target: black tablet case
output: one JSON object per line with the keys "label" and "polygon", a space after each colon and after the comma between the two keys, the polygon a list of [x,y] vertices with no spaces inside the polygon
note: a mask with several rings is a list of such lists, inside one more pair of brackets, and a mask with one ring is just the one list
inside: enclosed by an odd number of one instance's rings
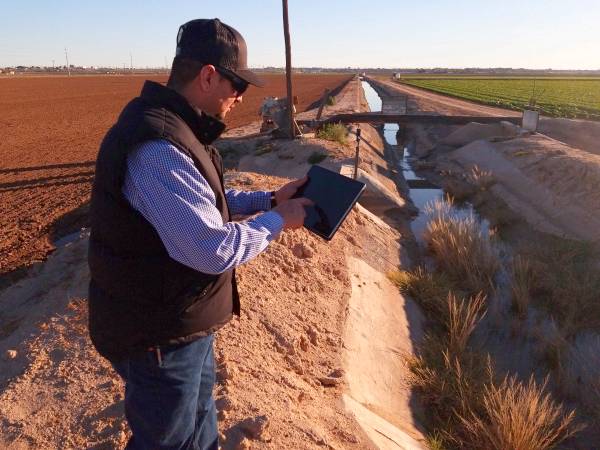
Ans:
{"label": "black tablet case", "polygon": [[315,202],[314,206],[306,207],[307,215],[304,222],[304,226],[311,231],[327,240],[331,240],[338,229],[362,193],[365,188],[365,184],[314,164],[307,174],[309,180],[296,192],[294,198],[305,197]]}

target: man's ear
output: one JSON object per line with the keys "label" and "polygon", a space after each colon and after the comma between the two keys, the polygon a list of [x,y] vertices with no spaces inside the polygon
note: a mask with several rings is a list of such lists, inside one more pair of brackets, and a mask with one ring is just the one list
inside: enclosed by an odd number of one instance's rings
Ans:
{"label": "man's ear", "polygon": [[212,88],[218,81],[218,73],[213,65],[207,64],[202,67],[199,73],[194,81],[199,84],[203,92],[209,92]]}

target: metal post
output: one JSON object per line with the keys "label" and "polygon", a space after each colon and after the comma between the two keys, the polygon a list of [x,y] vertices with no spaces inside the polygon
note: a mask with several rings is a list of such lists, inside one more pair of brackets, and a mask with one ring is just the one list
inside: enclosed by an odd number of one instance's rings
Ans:
{"label": "metal post", "polygon": [[361,135],[361,131],[360,126],[356,129],[356,150],[355,155],[354,172],[353,179],[357,179],[358,172],[359,152]]}
{"label": "metal post", "polygon": [[293,95],[291,75],[292,68],[291,63],[291,50],[288,15],[288,4],[287,0],[282,0],[283,10],[283,16],[284,34],[285,42],[286,64],[287,97],[289,126],[289,136],[293,139],[296,135],[296,128],[294,122],[293,99]]}
{"label": "metal post", "polygon": [[316,117],[316,120],[320,120],[322,115],[323,109],[328,100],[330,91],[328,90],[330,89],[325,89]]}

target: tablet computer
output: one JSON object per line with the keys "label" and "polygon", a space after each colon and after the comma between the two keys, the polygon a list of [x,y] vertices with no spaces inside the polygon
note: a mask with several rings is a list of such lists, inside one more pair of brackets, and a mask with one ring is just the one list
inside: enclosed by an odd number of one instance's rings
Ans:
{"label": "tablet computer", "polygon": [[307,215],[304,222],[304,226],[311,231],[327,240],[331,240],[334,235],[362,193],[365,188],[365,184],[314,164],[307,174],[308,180],[295,194],[295,198],[304,197],[314,201],[314,206],[306,207]]}

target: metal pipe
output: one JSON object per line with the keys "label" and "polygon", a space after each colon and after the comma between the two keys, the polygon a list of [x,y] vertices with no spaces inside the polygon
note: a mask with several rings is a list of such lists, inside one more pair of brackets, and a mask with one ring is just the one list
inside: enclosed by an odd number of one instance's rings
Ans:
{"label": "metal pipe", "polygon": [[351,113],[339,114],[317,122],[313,120],[300,120],[299,123],[309,125],[316,125],[328,123],[396,123],[400,124],[407,123],[433,124],[462,125],[472,122],[485,123],[496,123],[501,121],[505,121],[520,125],[522,121],[522,117],[518,116],[458,116],[397,114],[374,112],[368,112],[366,113]]}

